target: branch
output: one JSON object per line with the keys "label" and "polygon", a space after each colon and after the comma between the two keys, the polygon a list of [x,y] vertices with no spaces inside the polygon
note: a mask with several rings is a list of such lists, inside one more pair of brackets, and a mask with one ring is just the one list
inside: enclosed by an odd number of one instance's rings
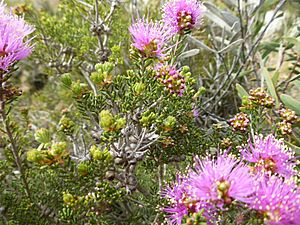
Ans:
{"label": "branch", "polygon": [[13,133],[10,127],[10,126],[5,109],[6,103],[5,105],[4,92],[4,88],[5,82],[3,82],[4,73],[0,70],[0,111],[2,119],[2,122],[6,133],[9,139],[11,145],[10,149],[13,155],[15,163],[16,163],[18,171],[20,172],[21,180],[22,180],[25,191],[26,194],[29,199],[32,200],[32,196],[29,187],[28,182],[25,175],[25,172],[22,166],[22,162],[20,157],[19,154],[19,149],[16,142],[14,136],[13,138]]}

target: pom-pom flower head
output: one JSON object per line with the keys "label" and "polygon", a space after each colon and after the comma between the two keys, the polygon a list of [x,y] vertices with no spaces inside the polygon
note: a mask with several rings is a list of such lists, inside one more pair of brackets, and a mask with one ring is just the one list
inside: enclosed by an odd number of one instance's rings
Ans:
{"label": "pom-pom flower head", "polygon": [[168,29],[162,24],[158,22],[147,21],[142,19],[130,26],[129,30],[133,40],[133,46],[137,49],[146,57],[153,58],[157,57],[159,58],[165,56],[166,46],[167,42],[172,36],[169,29]]}
{"label": "pom-pom flower head", "polygon": [[208,224],[213,224],[212,222],[216,220],[216,211],[214,206],[210,203],[203,201],[194,200],[188,193],[189,187],[190,189],[189,182],[189,177],[183,177],[177,174],[176,181],[172,187],[168,187],[162,192],[162,196],[169,201],[169,205],[162,209],[168,214],[168,221],[172,224],[182,224],[183,218],[189,215],[194,215],[192,214],[200,212],[203,210],[202,216],[208,221]]}
{"label": "pom-pom flower head", "polygon": [[264,220],[265,224],[272,225],[282,225],[299,224],[300,215],[299,211],[300,205],[300,194],[299,190],[293,181],[284,181],[280,178],[275,176],[269,177],[262,177],[257,185],[255,194],[251,203],[249,204],[251,208],[257,210],[264,216]]}
{"label": "pom-pom flower head", "polygon": [[254,171],[258,172],[271,173],[276,173],[288,178],[296,174],[297,173],[295,169],[296,163],[292,161],[294,160],[294,152],[285,145],[284,145],[283,141],[275,139],[274,135],[270,135],[265,138],[261,136],[255,136],[254,144],[249,143],[247,147],[241,150],[241,154],[245,160],[253,164]]}
{"label": "pom-pom flower head", "polygon": [[163,19],[166,25],[172,27],[172,29],[175,33],[179,33],[181,34],[187,31],[191,30],[200,26],[201,20],[203,13],[205,10],[204,6],[199,2],[196,0],[171,0],[165,4],[163,11]]}
{"label": "pom-pom flower head", "polygon": [[29,44],[30,40],[25,40],[27,36],[33,32],[34,28],[26,23],[23,19],[11,14],[5,13],[5,9],[6,5],[2,2],[0,2],[0,70],[8,71],[8,67],[18,61],[27,57],[31,52],[32,48]]}
{"label": "pom-pom flower head", "polygon": [[236,200],[247,203],[249,201],[249,197],[254,191],[254,177],[250,173],[249,168],[238,160],[231,156],[224,154],[219,156],[216,160],[208,159],[202,160],[202,161],[198,159],[196,162],[195,171],[190,174],[191,195],[196,199],[212,202],[220,207],[221,207],[225,204],[229,204],[233,201]]}
{"label": "pom-pom flower head", "polygon": [[162,196],[167,199],[170,203],[170,205],[162,209],[169,214],[169,221],[173,224],[181,224],[182,219],[186,214],[187,216],[189,212],[193,207],[193,211],[195,211],[195,207],[185,204],[185,201],[187,197],[186,189],[187,187],[187,179],[178,175],[177,175],[176,179],[176,183],[171,187],[168,187],[163,191]]}

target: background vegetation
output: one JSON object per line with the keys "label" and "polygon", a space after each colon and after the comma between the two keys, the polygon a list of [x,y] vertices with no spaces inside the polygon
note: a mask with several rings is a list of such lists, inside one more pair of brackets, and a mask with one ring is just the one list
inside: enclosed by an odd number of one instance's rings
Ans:
{"label": "background vegetation", "polygon": [[[300,115],[300,38],[300,3],[296,1],[238,1],[232,0],[203,2],[207,9],[201,27],[186,36],[176,57],[178,67],[188,66],[184,72],[189,86],[183,98],[171,96],[163,92],[163,87],[152,79],[153,73],[131,48],[131,39],[128,29],[133,19],[146,14],[149,18],[160,19],[161,14],[158,8],[164,3],[159,1],[97,1],[90,0],[28,1],[4,1],[12,6],[14,14],[23,15],[25,19],[36,27],[33,54],[18,65],[19,69],[14,72],[12,83],[23,91],[22,95],[12,102],[8,122],[12,130],[23,170],[17,169],[15,160],[10,150],[12,143],[5,133],[5,129],[0,129],[0,224],[161,224],[165,217],[159,209],[164,201],[159,194],[161,190],[174,179],[176,172],[183,171],[192,163],[194,155],[212,154],[222,149],[230,148],[233,153],[255,133],[269,134],[273,133],[282,138],[296,153],[300,155],[300,123],[296,122],[287,130],[278,111],[280,107],[290,108]],[[247,108],[247,101],[250,91],[260,87],[274,99],[274,107]],[[251,117],[251,124],[244,133],[233,129],[227,121],[241,111]],[[111,150],[123,144],[128,147],[124,154],[111,155]],[[234,211],[232,216],[224,216],[222,224],[236,224]]]}

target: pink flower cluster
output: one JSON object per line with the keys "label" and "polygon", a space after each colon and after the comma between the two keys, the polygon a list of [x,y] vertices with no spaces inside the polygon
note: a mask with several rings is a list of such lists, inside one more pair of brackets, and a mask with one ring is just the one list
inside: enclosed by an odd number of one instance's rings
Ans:
{"label": "pink flower cluster", "polygon": [[242,205],[260,214],[264,224],[273,225],[278,225],[299,224],[300,214],[300,189],[294,180],[296,173],[293,153],[279,140],[270,135],[265,138],[256,135],[254,144],[250,144],[241,151],[242,155],[241,159],[235,157],[228,154],[221,154],[215,158],[208,157],[203,159],[195,158],[195,165],[189,171],[185,177],[177,177],[177,182],[164,190],[163,197],[167,199],[169,204],[162,209],[168,214],[169,221],[173,224],[181,224],[184,217],[192,215],[204,209],[203,217],[205,217],[208,224],[217,224],[217,215],[221,212],[233,207]]}
{"label": "pink flower cluster", "polygon": [[186,86],[185,87],[185,82],[184,75],[183,77],[177,69],[176,71],[176,68],[172,66],[160,64],[158,64],[154,69],[156,72],[156,78],[169,90],[171,94],[177,94],[178,96],[182,96]]}
{"label": "pink flower cluster", "polygon": [[[140,53],[142,57],[164,59],[168,55],[168,51],[173,47],[169,45],[174,35],[183,35],[191,30],[199,27],[204,10],[204,6],[196,0],[170,0],[163,8],[163,17],[162,21],[149,21],[145,19],[141,19],[137,21],[129,27],[129,30],[133,40],[132,46]],[[184,78],[177,78],[181,76],[176,68],[172,65],[165,67],[165,71],[162,71],[163,67],[159,64],[154,69],[158,72],[157,78],[169,89],[171,93],[175,93],[181,96],[185,87],[185,83]]]}
{"label": "pink flower cluster", "polygon": [[203,16],[204,8],[201,3],[196,0],[172,0],[167,2],[163,8],[163,20],[155,22],[150,21],[150,22],[145,19],[141,19],[136,22],[130,26],[129,30],[133,40],[133,46],[141,52],[145,57],[149,58],[149,57],[153,58],[157,57],[160,58],[164,56],[167,49],[169,40],[177,33],[182,34],[195,28],[199,27],[202,16]]}
{"label": "pink flower cluster", "polygon": [[293,161],[295,157],[294,156],[294,152],[285,145],[282,140],[277,140],[273,135],[269,135],[265,138],[261,135],[255,136],[254,145],[250,142],[247,146],[241,149],[241,154],[243,159],[250,163],[252,167],[254,173],[264,173],[269,174],[269,173],[273,174],[275,173],[285,177],[285,178],[289,178],[297,174],[296,168],[296,162]]}
{"label": "pink flower cluster", "polygon": [[30,46],[30,40],[26,40],[26,37],[34,31],[34,28],[26,23],[23,19],[11,13],[6,12],[6,5],[1,0],[0,5],[0,70],[7,71],[9,67],[13,65],[16,62],[27,57],[32,52],[32,46]]}
{"label": "pink flower cluster", "polygon": [[249,206],[253,209],[257,210],[264,218],[264,223],[270,225],[295,225],[300,224],[299,220],[300,218],[300,192],[299,188],[293,180],[286,180],[283,178],[273,175],[269,177],[261,177],[261,180],[257,182],[255,194]]}

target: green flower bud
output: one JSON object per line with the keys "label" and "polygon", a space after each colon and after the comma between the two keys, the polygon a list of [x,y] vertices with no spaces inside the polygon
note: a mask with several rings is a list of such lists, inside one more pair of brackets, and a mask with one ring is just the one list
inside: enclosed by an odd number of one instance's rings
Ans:
{"label": "green flower bud", "polygon": [[120,118],[116,120],[115,125],[115,129],[118,130],[119,130],[125,127],[126,123],[126,119],[124,118]]}
{"label": "green flower bud", "polygon": [[110,48],[111,52],[111,55],[109,57],[109,62],[111,62],[119,64],[123,64],[123,60],[121,54],[121,47],[117,45],[114,45],[114,46]]}
{"label": "green flower bud", "polygon": [[190,72],[190,68],[187,66],[183,66],[181,70],[182,73],[184,74],[188,72]]}
{"label": "green flower bud", "polygon": [[206,93],[206,88],[204,87],[200,87],[198,91],[200,94],[201,95],[205,93]]}
{"label": "green flower bud", "polygon": [[249,99],[248,96],[243,96],[242,99],[242,105],[249,105],[250,101],[249,103]]}
{"label": "green flower bud", "polygon": [[111,130],[114,123],[114,118],[112,114],[107,110],[102,110],[100,113],[100,125],[105,131],[109,131]]}
{"label": "green flower bud", "polygon": [[133,87],[134,92],[138,95],[142,94],[146,87],[146,85],[145,84],[140,82],[141,83],[136,83]]}
{"label": "green flower bud", "polygon": [[75,200],[72,194],[64,192],[63,194],[63,198],[64,204],[68,205],[72,205],[70,204],[74,203]]}
{"label": "green flower bud", "polygon": [[61,81],[66,87],[70,88],[72,84],[71,74],[67,73],[65,75],[64,73],[61,77]]}
{"label": "green flower bud", "polygon": [[83,91],[83,85],[79,82],[75,82],[77,83],[72,83],[71,88],[71,89],[75,95],[81,95]]}
{"label": "green flower bud", "polygon": [[103,82],[104,78],[103,74],[100,72],[92,72],[90,77],[93,82],[97,84],[101,84]]}
{"label": "green flower bud", "polygon": [[192,74],[190,73],[192,72],[188,72],[183,75],[187,78],[190,78]]}
{"label": "green flower bud", "polygon": [[113,70],[114,66],[111,62],[106,62],[103,64],[104,70],[105,71],[108,73],[109,73]]}
{"label": "green flower bud", "polygon": [[106,72],[109,73],[113,70],[114,66],[115,65],[110,62],[106,62],[102,64],[99,64],[101,63],[95,65],[95,67],[96,71],[102,73]]}
{"label": "green flower bud", "polygon": [[37,149],[33,149],[27,152],[27,160],[30,162],[37,162],[43,159],[43,155],[40,150],[39,152]]}
{"label": "green flower bud", "polygon": [[50,133],[47,129],[43,128],[41,128],[37,130],[34,135],[36,141],[37,141],[42,144],[46,144],[50,142],[51,142],[51,137]]}
{"label": "green flower bud", "polygon": [[51,149],[50,151],[51,155],[56,156],[61,155],[65,153],[67,149],[67,145],[66,142],[58,142],[53,144],[52,143]]}
{"label": "green flower bud", "polygon": [[90,152],[90,153],[93,159],[96,160],[100,160],[102,157],[102,153],[101,151],[97,146],[93,145],[92,147],[91,145]]}
{"label": "green flower bud", "polygon": [[103,150],[102,150],[96,146],[94,144],[90,149],[90,153],[91,157],[95,160],[100,160],[106,163],[107,164],[108,164],[113,161],[113,157],[112,156],[107,148]]}
{"label": "green flower bud", "polygon": [[99,63],[95,65],[95,70],[98,72],[102,73],[103,71],[103,64]]}
{"label": "green flower bud", "polygon": [[88,170],[89,168],[87,164],[83,162],[79,164],[78,167],[78,172],[81,176],[85,176],[88,175]]}
{"label": "green flower bud", "polygon": [[194,94],[193,98],[194,100],[198,98],[199,96],[203,95],[206,91],[205,87],[200,87],[196,93]]}
{"label": "green flower bud", "polygon": [[155,120],[157,116],[156,114],[152,112],[149,115],[148,112],[144,112],[142,115],[142,119],[141,117],[140,122],[141,122],[143,126],[148,126],[152,124]]}
{"label": "green flower bud", "polygon": [[113,157],[112,157],[111,153],[110,153],[108,148],[105,148],[103,152],[103,155],[105,159],[106,163],[109,163],[113,161]]}
{"label": "green flower bud", "polygon": [[171,130],[175,127],[177,122],[176,118],[172,116],[168,116],[165,121],[164,124],[164,128],[166,131],[170,131]]}
{"label": "green flower bud", "polygon": [[75,124],[71,119],[64,115],[59,122],[60,130],[67,134],[69,134],[73,133],[75,125]]}

